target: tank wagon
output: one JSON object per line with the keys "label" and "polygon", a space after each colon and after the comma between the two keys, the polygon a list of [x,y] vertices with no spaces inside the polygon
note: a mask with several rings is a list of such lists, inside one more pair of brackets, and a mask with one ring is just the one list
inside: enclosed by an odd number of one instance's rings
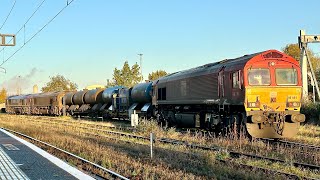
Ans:
{"label": "tank wagon", "polygon": [[130,97],[131,87],[130,89],[122,86],[115,86],[117,87],[112,87],[108,88],[103,91],[102,97],[104,104],[100,110],[105,117],[113,117],[124,118],[128,117],[128,109],[130,105],[131,101]]}
{"label": "tank wagon", "polygon": [[149,118],[154,115],[152,111],[153,109],[151,105],[152,97],[152,82],[145,82],[147,83],[142,83],[138,84],[132,88],[131,93],[132,104],[129,109],[129,116],[135,112],[136,113],[147,118]]}
{"label": "tank wagon", "polygon": [[302,86],[301,81],[301,74],[299,64],[296,60],[289,56],[276,50],[268,50],[263,52],[247,55],[238,58],[225,60],[170,74],[148,83],[141,83],[129,88],[120,86],[73,92],[59,92],[7,97],[7,112],[21,114],[39,114],[60,115],[63,107],[62,98],[65,102],[67,111],[70,115],[83,115],[128,118],[134,113],[144,117],[155,117],[159,122],[184,127],[204,128],[218,131],[231,128],[237,132],[244,128],[252,137],[261,138],[280,138],[293,136],[297,133],[300,123],[305,121],[305,116],[300,114]]}
{"label": "tank wagon", "polygon": [[103,116],[107,118],[121,118],[128,119],[134,111],[141,116],[146,116],[151,117],[152,114],[150,110],[151,106],[152,83],[151,82],[147,83],[142,83],[137,85],[132,88],[127,88],[123,86],[119,86],[111,87],[104,89],[94,89],[89,91],[83,90],[85,91],[71,92],[65,95],[66,102],[67,112],[72,115],[80,115],[99,116]]}

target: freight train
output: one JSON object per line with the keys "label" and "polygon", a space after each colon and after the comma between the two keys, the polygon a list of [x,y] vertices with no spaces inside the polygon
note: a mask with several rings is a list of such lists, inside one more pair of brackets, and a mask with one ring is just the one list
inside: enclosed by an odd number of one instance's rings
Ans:
{"label": "freight train", "polygon": [[128,119],[134,114],[145,117],[153,117],[160,122],[183,127],[204,128],[218,131],[227,127],[239,130],[242,126],[252,137],[261,138],[277,138],[290,137],[297,134],[300,123],[305,121],[305,116],[300,113],[302,88],[300,67],[298,61],[289,56],[276,50],[269,50],[232,59],[227,59],[167,75],[152,82],[141,83],[131,88],[117,86],[104,89],[85,90],[72,92],[54,92],[7,97],[5,110],[9,113],[22,114],[61,115],[64,103],[68,114],[73,115],[105,116],[110,117],[120,117]]}

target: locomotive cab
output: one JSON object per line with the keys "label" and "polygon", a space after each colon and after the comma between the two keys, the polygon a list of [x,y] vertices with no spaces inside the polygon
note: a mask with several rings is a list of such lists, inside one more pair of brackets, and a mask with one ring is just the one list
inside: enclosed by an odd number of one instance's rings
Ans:
{"label": "locomotive cab", "polygon": [[246,126],[248,131],[251,136],[259,138],[276,138],[291,137],[297,133],[300,123],[305,121],[305,116],[300,114],[302,86],[300,68],[297,61],[290,57],[278,52],[271,51],[261,55],[262,56],[257,56],[248,61],[244,69],[245,97],[244,105],[245,107],[247,118]]}

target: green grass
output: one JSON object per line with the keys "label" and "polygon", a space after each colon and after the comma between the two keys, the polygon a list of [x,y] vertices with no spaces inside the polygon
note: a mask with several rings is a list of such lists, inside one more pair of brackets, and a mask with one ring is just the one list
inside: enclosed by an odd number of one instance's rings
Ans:
{"label": "green grass", "polygon": [[300,126],[299,133],[295,136],[291,138],[288,138],[289,141],[299,142],[302,143],[306,143],[308,144],[320,146],[320,127],[319,125],[315,125],[305,124]]}

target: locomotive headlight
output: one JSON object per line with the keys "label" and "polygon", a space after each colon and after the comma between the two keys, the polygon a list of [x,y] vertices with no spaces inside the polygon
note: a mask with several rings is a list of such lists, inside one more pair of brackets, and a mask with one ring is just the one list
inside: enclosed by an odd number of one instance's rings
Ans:
{"label": "locomotive headlight", "polygon": [[259,108],[260,106],[260,97],[256,95],[249,95],[247,99],[247,107],[250,108]]}
{"label": "locomotive headlight", "polygon": [[248,102],[248,108],[257,108],[261,105],[260,104],[259,102]]}
{"label": "locomotive headlight", "polygon": [[287,107],[299,107],[300,106],[300,102],[288,102],[287,105]]}

